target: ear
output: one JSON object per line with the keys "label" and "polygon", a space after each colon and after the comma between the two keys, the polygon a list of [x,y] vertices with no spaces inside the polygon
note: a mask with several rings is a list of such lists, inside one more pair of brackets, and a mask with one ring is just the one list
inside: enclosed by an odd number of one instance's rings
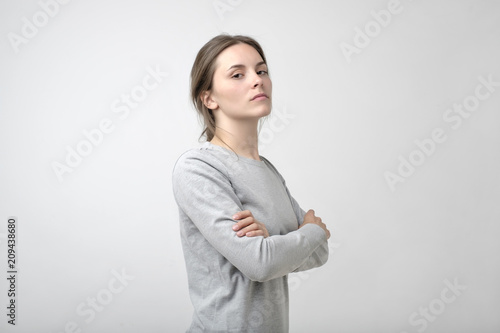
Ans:
{"label": "ear", "polygon": [[213,99],[210,91],[205,91],[201,93],[200,97],[204,105],[209,109],[214,110],[219,108],[218,103]]}

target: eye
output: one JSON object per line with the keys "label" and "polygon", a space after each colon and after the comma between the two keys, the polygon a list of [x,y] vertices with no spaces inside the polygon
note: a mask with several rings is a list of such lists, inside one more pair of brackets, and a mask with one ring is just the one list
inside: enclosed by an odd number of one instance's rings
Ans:
{"label": "eye", "polygon": [[257,74],[260,75],[267,75],[268,73],[269,72],[265,70],[264,70],[257,71]]}
{"label": "eye", "polygon": [[237,74],[232,75],[232,78],[238,79],[242,77],[244,75],[240,73],[235,73]]}

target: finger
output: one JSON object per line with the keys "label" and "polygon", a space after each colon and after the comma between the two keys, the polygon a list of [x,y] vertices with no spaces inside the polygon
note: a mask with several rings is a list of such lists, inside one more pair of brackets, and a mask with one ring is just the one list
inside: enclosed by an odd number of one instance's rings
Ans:
{"label": "finger", "polygon": [[256,223],[252,223],[239,231],[237,233],[238,236],[242,236],[251,231],[258,230],[260,229],[258,225]]}
{"label": "finger", "polygon": [[265,236],[264,231],[259,229],[260,230],[250,231],[245,234],[245,236],[250,237],[261,236]]}
{"label": "finger", "polygon": [[250,216],[238,222],[233,226],[233,230],[237,231],[249,225],[250,225],[255,222],[254,218],[251,216]]}
{"label": "finger", "polygon": [[236,220],[239,220],[253,215],[251,213],[249,210],[243,210],[245,211],[240,211],[235,214],[234,214],[232,218]]}

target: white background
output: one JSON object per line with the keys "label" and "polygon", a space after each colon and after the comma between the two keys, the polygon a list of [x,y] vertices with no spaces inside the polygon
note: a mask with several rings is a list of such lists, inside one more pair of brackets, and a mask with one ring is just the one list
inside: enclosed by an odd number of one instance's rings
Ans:
{"label": "white background", "polygon": [[[500,228],[500,86],[478,88],[485,97],[455,129],[444,117],[454,103],[473,102],[479,76],[500,83],[500,1],[457,1],[401,0],[398,9],[382,27],[370,12],[387,11],[389,1],[251,1],[247,0],[137,1],[75,1],[52,7],[52,16],[45,14],[39,1],[0,1],[0,277],[7,271],[7,217],[18,217],[18,290],[16,327],[7,324],[7,279],[0,279],[1,332],[183,332],[189,325],[192,312],[178,226],[178,214],[171,187],[171,171],[179,154],[197,145],[201,127],[189,100],[189,73],[196,53],[207,40],[222,32],[251,35],[264,46],[273,82],[273,113],[264,127],[260,154],[270,159],[286,179],[289,189],[304,209],[313,208],[332,230],[330,261],[325,266],[301,275],[291,275],[290,332],[500,332],[500,266],[498,261]],[[65,164],[69,148],[85,145],[84,131],[96,130],[103,119],[109,119],[114,129],[93,144],[78,165],[58,178],[54,163]],[[127,116],[112,111],[123,94],[139,93],[149,67],[167,74]],[[420,165],[391,187],[385,174],[397,175],[401,160],[411,157]],[[435,128],[441,129],[446,141],[428,145],[428,156],[415,144],[430,138]],[[90,318],[92,297],[107,303]],[[123,286],[114,279],[113,270],[130,276]],[[371,29],[365,46],[357,29]],[[357,46],[357,53],[344,54],[341,45]],[[453,294],[446,281],[462,286]],[[109,285],[122,286],[121,292],[111,293]],[[35,23],[36,32],[24,26]],[[77,314],[78,307],[87,311],[85,315]]]}

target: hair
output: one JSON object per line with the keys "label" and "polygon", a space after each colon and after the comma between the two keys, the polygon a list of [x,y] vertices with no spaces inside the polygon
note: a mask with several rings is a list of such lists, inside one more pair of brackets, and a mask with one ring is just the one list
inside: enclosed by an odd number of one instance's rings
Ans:
{"label": "hair", "polygon": [[263,50],[259,43],[251,37],[240,35],[234,35],[222,34],[214,37],[203,46],[199,51],[194,62],[191,72],[191,80],[190,84],[191,92],[191,99],[199,115],[202,119],[204,128],[200,135],[199,140],[204,134],[209,142],[215,135],[215,131],[216,127],[215,120],[212,110],[207,108],[203,102],[201,95],[204,91],[212,90],[213,77],[216,69],[216,60],[220,53],[229,47],[234,45],[243,43],[252,46],[259,54],[265,63],[267,63]]}

